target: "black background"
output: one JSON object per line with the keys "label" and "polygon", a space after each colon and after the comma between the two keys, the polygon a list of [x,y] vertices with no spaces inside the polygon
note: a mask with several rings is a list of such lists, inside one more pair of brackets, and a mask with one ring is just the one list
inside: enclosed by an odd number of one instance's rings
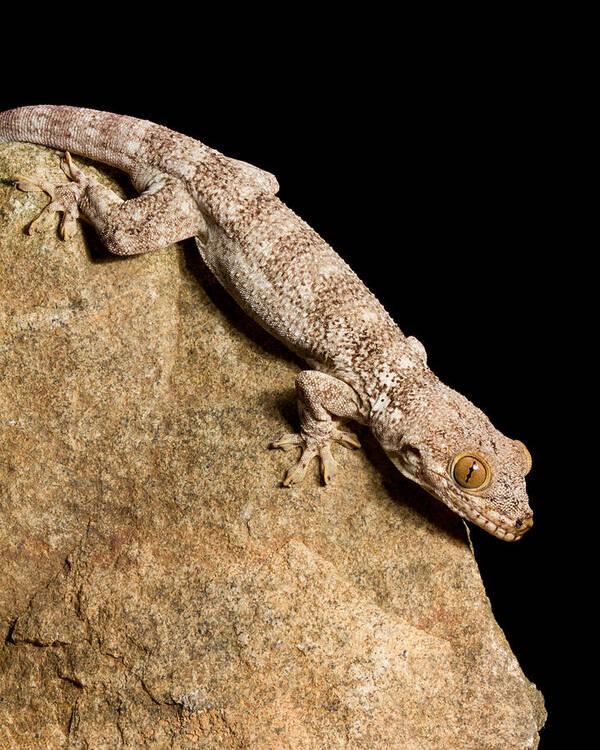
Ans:
{"label": "black background", "polygon": [[574,292],[572,228],[565,213],[570,191],[565,175],[574,133],[567,130],[570,94],[561,67],[560,52],[544,46],[530,46],[534,25],[501,39],[439,44],[443,30],[433,40],[423,30],[415,43],[408,29],[376,35],[359,20],[351,34],[333,24],[320,31],[305,26],[298,38],[288,37],[289,25],[283,24],[280,35],[228,37],[226,26],[212,32],[221,43],[206,49],[204,36],[189,32],[185,40],[132,46],[117,38],[114,52],[104,50],[96,64],[66,43],[63,53],[37,66],[10,76],[0,90],[0,110],[25,104],[54,103],[88,106],[150,119],[192,136],[228,154],[274,172],[281,183],[280,197],[308,222],[348,261],[386,306],[405,333],[423,341],[434,373],[480,406],[503,433],[526,442],[534,461],[528,484],[536,524],[521,542],[508,545],[472,527],[474,549],[494,612],[527,676],[544,692],[550,716],[539,747],[553,748],[561,724],[568,722],[563,700],[566,629],[572,609],[572,575],[568,572],[578,517],[571,518],[571,488],[565,485],[561,417],[570,407],[563,378],[564,363],[572,356],[565,331],[565,306]]}

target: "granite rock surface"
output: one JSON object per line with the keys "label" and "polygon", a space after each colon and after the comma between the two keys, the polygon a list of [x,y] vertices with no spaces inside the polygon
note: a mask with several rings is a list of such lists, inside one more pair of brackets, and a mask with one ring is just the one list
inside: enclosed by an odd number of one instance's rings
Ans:
{"label": "granite rock surface", "polygon": [[[293,456],[267,449],[269,441],[297,428],[293,383],[301,363],[245,317],[202,265],[191,242],[147,256],[122,259],[109,256],[85,225],[70,242],[61,242],[55,230],[29,237],[24,230],[48,200],[44,195],[14,191],[8,178],[18,172],[64,181],[56,151],[10,143],[0,150],[0,748],[219,748],[240,750],[350,748],[423,750],[536,748],[544,714],[542,696],[524,675],[492,613],[462,520],[400,476],[364,430],[362,451],[336,451],[343,469],[329,488],[321,487],[316,462],[303,485],[288,491],[278,485]],[[130,188],[110,171],[80,160],[86,170],[123,193]]]}

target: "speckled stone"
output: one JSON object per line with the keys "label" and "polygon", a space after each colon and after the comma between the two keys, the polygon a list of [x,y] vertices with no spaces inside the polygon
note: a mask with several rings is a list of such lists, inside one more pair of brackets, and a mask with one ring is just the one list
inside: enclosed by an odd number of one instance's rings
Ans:
{"label": "speckled stone", "polygon": [[[304,484],[289,491],[278,486],[291,456],[266,449],[270,440],[296,427],[293,380],[301,364],[245,317],[202,266],[192,242],[151,255],[122,259],[109,256],[86,227],[66,244],[53,231],[28,237],[23,230],[48,200],[41,194],[16,192],[7,179],[18,171],[63,181],[56,152],[30,145],[0,145],[0,614],[0,748],[235,748],[240,750],[349,748],[426,750],[535,748],[545,716],[541,694],[527,681],[493,617],[463,523],[447,509],[401,477],[364,431],[364,451],[336,451],[343,469],[330,487],[320,487],[316,463]],[[84,167],[112,186],[116,175],[84,162]]]}

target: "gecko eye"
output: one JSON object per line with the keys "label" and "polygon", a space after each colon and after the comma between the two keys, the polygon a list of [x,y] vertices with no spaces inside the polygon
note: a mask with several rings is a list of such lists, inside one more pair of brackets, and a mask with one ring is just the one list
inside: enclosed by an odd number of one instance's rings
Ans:
{"label": "gecko eye", "polygon": [[490,476],[490,469],[486,462],[470,453],[460,453],[453,460],[451,468],[451,473],[454,480],[459,486],[468,489],[481,489],[489,482]]}

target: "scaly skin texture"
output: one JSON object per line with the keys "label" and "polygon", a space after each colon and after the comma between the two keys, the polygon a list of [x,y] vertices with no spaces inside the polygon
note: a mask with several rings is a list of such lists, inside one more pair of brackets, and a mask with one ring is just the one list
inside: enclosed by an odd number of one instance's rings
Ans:
{"label": "scaly skin texture", "polygon": [[326,242],[277,198],[278,183],[273,176],[253,166],[229,158],[195,140],[152,123],[125,116],[71,107],[40,105],[0,113],[0,142],[24,141],[72,152],[115,166],[128,173],[141,196],[127,202],[85,175],[67,154],[62,167],[71,181],[55,187],[30,176],[15,176],[15,184],[23,190],[42,189],[51,196],[50,204],[30,228],[41,229],[56,212],[62,213],[61,236],[69,238],[80,215],[94,225],[107,249],[122,256],[152,251],[189,237],[195,237],[202,257],[217,278],[248,314],[306,361],[311,369],[300,373],[296,381],[301,431],[281,438],[272,445],[284,449],[300,447],[303,455],[284,480],[286,486],[302,481],[311,458],[319,456],[325,483],[335,474],[336,464],[331,452],[332,442],[358,448],[357,438],[339,425],[349,419],[368,425],[397,468],[455,511],[507,542],[520,538],[533,523],[524,481],[532,461],[524,445],[501,434],[476,406],[440,381],[427,366],[424,347],[413,337],[406,338],[379,302]]}

